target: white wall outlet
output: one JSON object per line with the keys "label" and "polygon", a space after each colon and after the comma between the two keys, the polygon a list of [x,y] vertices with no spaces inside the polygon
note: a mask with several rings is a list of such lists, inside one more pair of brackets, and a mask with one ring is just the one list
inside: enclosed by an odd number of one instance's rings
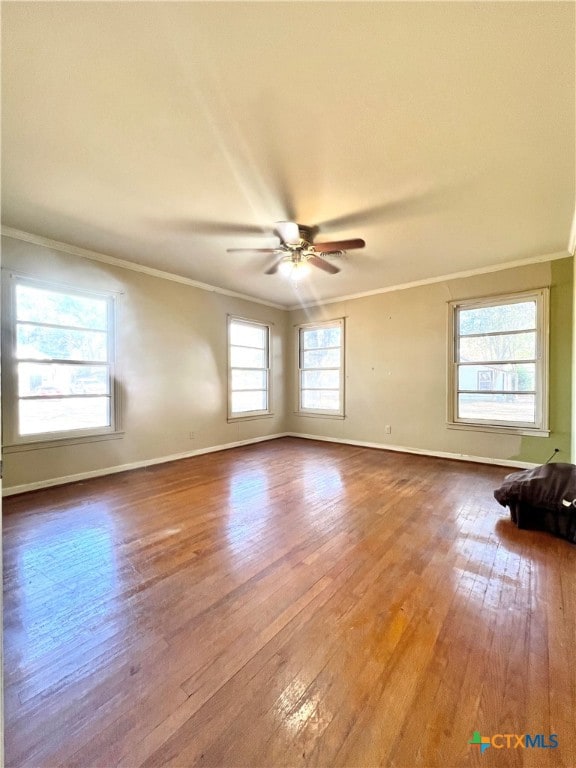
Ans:
{"label": "white wall outlet", "polygon": [[391,425],[385,425],[385,434],[391,434]]}

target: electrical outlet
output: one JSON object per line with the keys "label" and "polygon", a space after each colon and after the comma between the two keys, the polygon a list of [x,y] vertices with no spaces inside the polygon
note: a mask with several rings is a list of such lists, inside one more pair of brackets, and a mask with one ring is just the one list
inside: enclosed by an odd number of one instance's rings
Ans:
{"label": "electrical outlet", "polygon": [[385,434],[391,434],[391,425],[385,425]]}
{"label": "electrical outlet", "polygon": [[195,438],[195,433],[194,431],[190,431],[189,434],[189,438],[190,440],[194,440]]}

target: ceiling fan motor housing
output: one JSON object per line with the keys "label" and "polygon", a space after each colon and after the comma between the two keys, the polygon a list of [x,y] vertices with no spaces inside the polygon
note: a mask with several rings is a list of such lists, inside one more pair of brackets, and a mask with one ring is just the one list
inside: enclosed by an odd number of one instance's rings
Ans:
{"label": "ceiling fan motor housing", "polygon": [[299,224],[298,223],[298,227],[301,239],[307,244],[311,245],[314,237],[317,233],[317,228]]}

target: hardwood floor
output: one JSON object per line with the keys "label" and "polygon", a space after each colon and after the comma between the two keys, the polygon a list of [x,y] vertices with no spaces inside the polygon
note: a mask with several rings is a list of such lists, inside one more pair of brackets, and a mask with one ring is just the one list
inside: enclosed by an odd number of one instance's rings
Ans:
{"label": "hardwood floor", "polygon": [[[272,768],[278,766],[429,768],[576,766],[576,618],[575,547],[548,534],[516,530],[492,495],[507,469],[288,438],[10,498],[4,500],[6,750],[7,766],[180,766]],[[557,734],[558,748],[491,747],[480,756],[480,747],[468,743],[475,731],[486,735]]]}

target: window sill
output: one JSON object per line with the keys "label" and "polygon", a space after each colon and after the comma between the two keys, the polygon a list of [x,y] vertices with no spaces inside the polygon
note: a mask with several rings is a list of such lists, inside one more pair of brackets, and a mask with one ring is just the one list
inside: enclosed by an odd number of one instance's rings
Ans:
{"label": "window sill", "polygon": [[266,419],[273,418],[274,414],[272,413],[263,413],[259,414],[248,414],[244,416],[227,416],[227,423],[234,423],[252,420]]}
{"label": "window sill", "polygon": [[448,429],[466,431],[472,431],[488,433],[494,433],[516,435],[538,437],[550,437],[550,430],[525,427],[517,427],[498,425],[487,425],[449,422],[446,425]]}
{"label": "window sill", "polygon": [[318,413],[297,411],[293,414],[300,417],[311,418],[316,418],[329,419],[342,420],[346,419],[344,414]]}
{"label": "window sill", "polygon": [[7,454],[28,451],[41,450],[41,449],[62,447],[87,443],[119,439],[123,438],[125,433],[121,431],[107,433],[68,437],[56,438],[4,445],[2,451]]}

